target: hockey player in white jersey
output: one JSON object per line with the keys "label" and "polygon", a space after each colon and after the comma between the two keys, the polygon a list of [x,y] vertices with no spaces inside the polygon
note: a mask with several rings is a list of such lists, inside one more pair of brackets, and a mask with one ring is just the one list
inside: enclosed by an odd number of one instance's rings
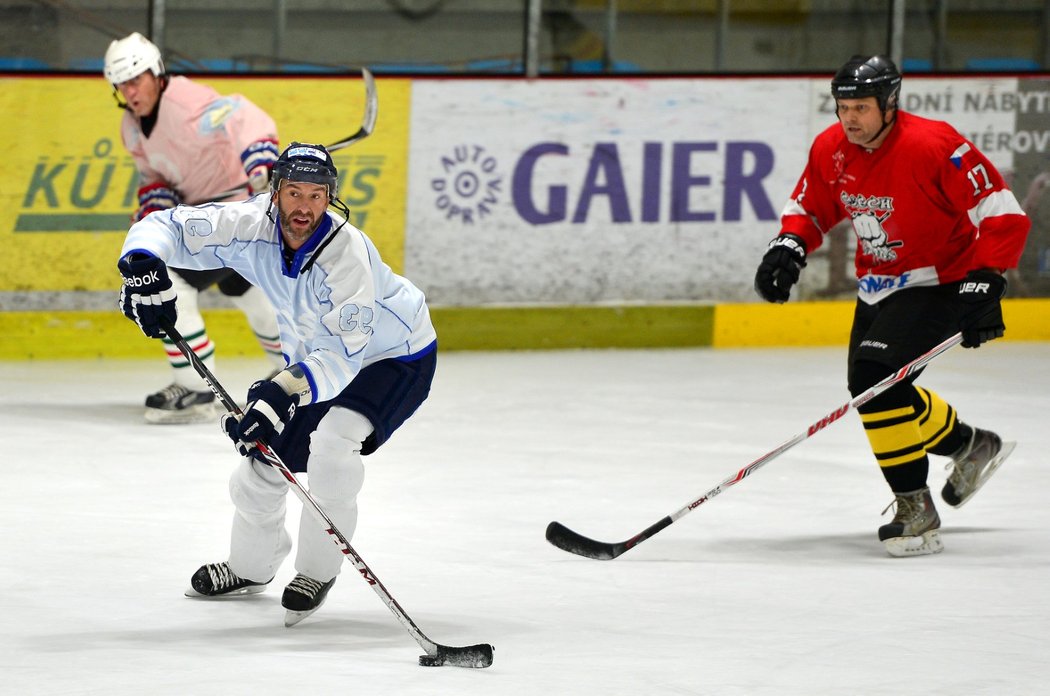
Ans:
{"label": "hockey player in white jersey", "polygon": [[[256,457],[255,441],[265,440],[293,472],[307,472],[310,491],[349,540],[358,520],[356,498],[364,480],[363,457],[380,447],[428,396],[436,364],[436,335],[422,291],[386,266],[369,237],[346,222],[347,209],[337,198],[337,171],[328,152],[320,145],[291,144],[273,167],[270,195],[258,195],[245,202],[184,206],[152,214],[131,226],[117,265],[126,279],[120,300],[125,313],[150,337],[161,337],[160,319],[174,320],[178,316],[167,264],[203,269],[233,268],[266,293],[276,308],[287,368],[271,379],[251,385],[243,418],[226,415],[222,424],[243,457],[229,480],[235,509],[228,560],[203,566],[192,577],[188,596],[221,597],[262,592],[293,546],[284,526],[287,485],[280,473]],[[320,607],[342,566],[343,555],[305,509],[300,524],[294,577],[284,590],[281,603],[287,609],[286,625],[292,625]]]}
{"label": "hockey player in white jersey", "polygon": [[[181,203],[200,204],[233,190],[230,200],[238,200],[268,188],[270,170],[278,154],[276,123],[267,114],[241,95],[222,96],[207,86],[167,75],[158,47],[137,32],[111,43],[105,55],[104,74],[124,112],[121,124],[121,138],[140,175],[139,204],[134,220]],[[197,305],[199,292],[213,285],[245,314],[253,331],[274,369],[284,368],[274,313],[264,294],[230,269],[199,271],[179,269],[170,274],[179,296],[179,329],[197,355],[214,372],[214,346]],[[172,342],[165,342],[173,383],[146,398],[145,420],[154,423],[200,422],[215,417],[214,396]]]}

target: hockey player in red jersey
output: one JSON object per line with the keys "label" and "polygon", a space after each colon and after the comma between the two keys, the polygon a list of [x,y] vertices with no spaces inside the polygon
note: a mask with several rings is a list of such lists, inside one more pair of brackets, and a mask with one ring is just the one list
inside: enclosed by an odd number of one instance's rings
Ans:
{"label": "hockey player in red jersey", "polygon": [[[883,56],[854,56],[839,69],[831,83],[839,121],[815,137],[805,170],[781,216],[782,231],[771,242],[756,273],[755,288],[767,302],[785,303],[807,259],[837,222],[850,220],[858,241],[855,259],[858,293],[848,352],[848,387],[857,396],[905,364],[961,330],[964,346],[974,348],[1005,334],[1000,301],[1007,287],[1003,272],[1017,266],[1031,224],[997,170],[979,150],[948,124],[899,111],[901,76],[893,62]],[[955,508],[965,504],[1014,448],[995,433],[964,424],[950,405],[909,378],[858,408],[872,451],[896,499],[894,520],[879,528],[879,538],[892,556],[908,556],[941,552],[940,519],[927,483],[930,454],[949,457],[950,473],[940,496]]]}

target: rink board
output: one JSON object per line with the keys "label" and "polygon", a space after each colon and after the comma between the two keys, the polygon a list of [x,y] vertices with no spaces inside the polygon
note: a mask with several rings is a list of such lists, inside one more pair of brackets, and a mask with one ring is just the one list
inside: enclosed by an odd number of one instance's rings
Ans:
{"label": "rink board", "polygon": [[[368,233],[392,268],[423,288],[431,304],[443,350],[693,346],[841,345],[851,316],[852,248],[839,234],[813,254],[793,297],[804,302],[772,307],[759,301],[752,287],[754,272],[815,134],[835,121],[824,80],[694,78],[526,80],[502,78],[456,80],[387,78],[377,79],[380,107],[376,131],[367,140],[335,155],[353,222]],[[0,115],[25,125],[27,146],[12,151],[8,183],[0,192],[0,242],[8,252],[0,258],[0,359],[156,355],[158,351],[113,310],[120,280],[114,265],[134,205],[135,169],[119,143],[118,117],[104,81],[91,76],[0,76]],[[1031,186],[1043,176],[1050,137],[1042,124],[1050,108],[1050,81],[1040,77],[909,78],[904,107],[915,113],[952,122],[999,166],[1034,219],[1032,232],[1011,291],[1015,296],[1050,297],[1050,205]],[[221,93],[243,93],[275,116],[282,140],[338,140],[357,128],[364,103],[360,78],[290,77],[201,77]],[[220,301],[204,310],[220,355],[260,355],[242,317]],[[1008,340],[1047,340],[1050,322],[1047,299],[1007,302]],[[773,124],[759,114],[771,99],[787,110]]]}
{"label": "rink board", "polygon": [[[580,348],[714,347],[825,346],[845,345],[854,306],[853,302],[795,302],[784,305],[747,304],[574,307],[569,306],[458,308],[436,307],[431,310],[442,350],[530,350]],[[136,327],[117,311],[107,312],[0,312],[0,360],[111,357],[158,357],[162,348],[141,335]],[[1004,316],[1008,329],[1004,341],[1050,341],[1050,300],[1038,299],[1004,300]],[[239,311],[222,309],[204,311],[209,331],[222,356],[262,356],[257,344]]]}

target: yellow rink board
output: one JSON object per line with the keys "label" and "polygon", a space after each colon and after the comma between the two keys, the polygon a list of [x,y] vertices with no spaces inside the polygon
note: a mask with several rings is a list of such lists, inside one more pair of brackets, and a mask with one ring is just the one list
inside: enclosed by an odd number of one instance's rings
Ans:
{"label": "yellow rink board", "polygon": [[[115,106],[111,87],[100,77],[34,77],[0,76],[0,114],[17,126],[21,146],[8,149],[0,199],[0,290],[17,292],[103,290],[119,287],[120,278],[114,266],[137,203],[138,174],[120,139],[121,111]],[[402,268],[411,80],[387,77],[376,82],[380,105],[375,132],[353,147],[332,153],[340,174],[340,196],[351,209],[351,222],[366,231],[396,273]],[[275,119],[282,147],[294,140],[327,143],[345,138],[360,128],[366,100],[363,83],[358,75],[296,78],[208,77],[195,79],[224,95],[243,94]]]}
{"label": "yellow rink board", "polygon": [[[855,303],[851,301],[823,302],[796,302],[779,305],[762,303],[748,304],[726,304],[717,306],[712,346],[717,347],[832,346],[847,344]],[[1050,341],[1050,299],[1008,299],[1003,301],[1004,322],[1008,326],[1004,340],[1030,341]]]}
{"label": "yellow rink board", "polygon": [[[575,306],[531,307],[432,308],[442,350],[515,350],[581,348],[624,348],[712,346],[717,348],[846,345],[852,313],[853,302],[817,302],[780,305],[754,304],[579,307]],[[115,310],[111,312],[0,312],[0,360],[118,357],[160,358],[160,346],[142,336],[135,326]],[[1050,341],[1050,300],[1040,299],[1004,300],[1004,316],[1008,328],[1005,340]],[[261,352],[239,310],[205,310],[204,317],[221,356],[261,356]]]}

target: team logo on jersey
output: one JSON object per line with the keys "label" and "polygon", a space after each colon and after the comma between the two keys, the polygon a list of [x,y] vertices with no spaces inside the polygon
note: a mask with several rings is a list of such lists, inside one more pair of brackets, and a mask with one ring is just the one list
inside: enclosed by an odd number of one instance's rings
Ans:
{"label": "team logo on jersey", "polygon": [[220,130],[228,119],[239,107],[238,103],[227,97],[223,97],[211,103],[202,115],[199,124],[199,129],[202,134],[208,134]]}
{"label": "team logo on jersey", "polygon": [[903,241],[897,240],[891,241],[884,225],[893,213],[893,198],[889,196],[866,196],[862,194],[852,194],[841,192],[841,201],[850,216],[852,224],[863,254],[871,256],[878,262],[890,262],[897,259],[897,254],[894,249],[903,246]]}
{"label": "team logo on jersey", "polygon": [[832,155],[832,162],[835,176],[833,182],[845,183],[845,180],[843,176],[845,167],[845,155],[840,149]]}
{"label": "team logo on jersey", "polygon": [[210,221],[204,218],[190,218],[184,224],[184,229],[189,236],[202,237],[209,237],[213,232],[213,228]]}
{"label": "team logo on jersey", "polygon": [[442,175],[431,179],[431,189],[436,195],[434,203],[447,219],[456,219],[468,224],[478,222],[492,213],[503,192],[503,178],[496,158],[482,145],[463,145],[455,146],[451,152],[441,157],[439,164]]}

